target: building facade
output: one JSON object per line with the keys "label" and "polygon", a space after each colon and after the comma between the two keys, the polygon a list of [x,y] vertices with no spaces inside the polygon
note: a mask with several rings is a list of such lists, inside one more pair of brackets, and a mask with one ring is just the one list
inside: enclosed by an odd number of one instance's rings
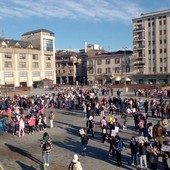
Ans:
{"label": "building facade", "polygon": [[134,80],[138,83],[145,84],[143,83],[150,84],[155,84],[170,83],[170,10],[164,10],[162,11],[154,12],[146,14],[141,14],[140,18],[133,19],[133,40],[134,64]]}
{"label": "building facade", "polygon": [[132,63],[133,57],[133,52],[128,50],[112,52],[106,52],[102,50],[89,50],[87,53],[87,77],[89,84],[106,84],[111,83],[115,84],[124,83],[129,83],[133,81],[132,79],[133,69],[133,61]]}
{"label": "building facade", "polygon": [[64,50],[58,50],[55,55],[56,61],[56,83],[59,84],[73,85],[80,84],[81,80],[82,70],[80,66],[81,66],[81,60],[78,56],[78,53],[72,51]]}
{"label": "building facade", "polygon": [[42,30],[36,30],[29,32],[26,33],[22,35],[22,40],[13,40],[2,38],[0,40],[0,84],[2,85],[9,84],[14,86],[15,87],[26,86],[31,87],[34,86],[35,88],[39,81],[45,78],[47,78],[53,80],[54,85],[56,83],[55,66],[55,41],[54,33],[48,30],[40,29]]}

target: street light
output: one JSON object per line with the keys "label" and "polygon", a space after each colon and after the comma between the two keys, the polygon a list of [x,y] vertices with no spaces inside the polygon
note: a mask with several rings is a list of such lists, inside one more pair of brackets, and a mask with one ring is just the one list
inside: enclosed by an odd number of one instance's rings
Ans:
{"label": "street light", "polygon": [[[124,67],[123,60],[123,56],[124,58],[124,63],[126,59],[126,51],[127,47],[122,47],[124,50],[124,55],[122,55],[121,60],[121,80],[122,82],[123,74],[123,65]],[[125,84],[126,86],[126,82],[125,80]]]}

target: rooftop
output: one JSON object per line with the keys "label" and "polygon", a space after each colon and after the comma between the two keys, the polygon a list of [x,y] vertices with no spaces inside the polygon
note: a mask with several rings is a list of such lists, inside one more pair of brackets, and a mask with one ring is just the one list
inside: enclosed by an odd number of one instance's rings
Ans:
{"label": "rooftop", "polygon": [[22,36],[29,35],[41,32],[45,32],[50,33],[51,36],[54,36],[54,32],[50,31],[46,29],[39,29],[31,31],[30,31],[23,34],[22,35]]}

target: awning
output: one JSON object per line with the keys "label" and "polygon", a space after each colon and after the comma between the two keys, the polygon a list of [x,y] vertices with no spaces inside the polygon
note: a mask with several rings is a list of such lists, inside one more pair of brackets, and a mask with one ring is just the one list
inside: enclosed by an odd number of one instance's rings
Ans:
{"label": "awning", "polygon": [[125,81],[131,81],[131,79],[127,77],[126,79],[125,77]]}
{"label": "awning", "polygon": [[120,81],[121,79],[121,77],[115,77],[115,81]]}

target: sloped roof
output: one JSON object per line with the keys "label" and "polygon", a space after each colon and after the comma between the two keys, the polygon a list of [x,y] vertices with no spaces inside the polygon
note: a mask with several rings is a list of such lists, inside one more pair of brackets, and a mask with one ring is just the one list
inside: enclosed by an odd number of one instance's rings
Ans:
{"label": "sloped roof", "polygon": [[21,35],[23,36],[32,34],[40,32],[47,32],[53,35],[55,34],[53,32],[46,29],[38,29],[36,30],[30,31],[23,34]]}
{"label": "sloped roof", "polygon": [[8,47],[17,47],[17,46],[21,48],[28,48],[31,43],[26,41],[16,40],[10,39],[6,39],[0,38],[0,45],[3,41],[4,42],[6,43]]}

